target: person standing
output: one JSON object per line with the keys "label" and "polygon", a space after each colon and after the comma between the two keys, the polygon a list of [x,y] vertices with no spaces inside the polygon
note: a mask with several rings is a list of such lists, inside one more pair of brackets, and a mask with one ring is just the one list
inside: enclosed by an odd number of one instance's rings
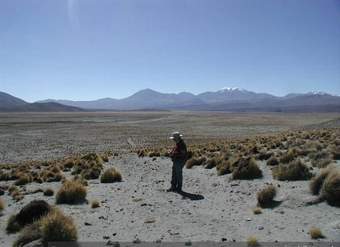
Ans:
{"label": "person standing", "polygon": [[173,163],[172,170],[171,187],[166,191],[168,192],[182,192],[183,174],[182,170],[187,160],[187,148],[185,143],[183,139],[182,140],[183,135],[178,132],[173,132],[170,138],[171,139],[175,142],[175,146],[171,152],[170,151],[170,156],[172,160]]}

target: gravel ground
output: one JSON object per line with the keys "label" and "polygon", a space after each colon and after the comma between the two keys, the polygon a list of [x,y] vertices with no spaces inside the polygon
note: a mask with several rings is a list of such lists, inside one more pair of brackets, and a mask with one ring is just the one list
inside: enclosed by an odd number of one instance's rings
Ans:
{"label": "gravel ground", "polygon": [[[264,173],[263,179],[249,180],[230,180],[230,175],[217,176],[215,169],[208,170],[201,167],[195,167],[191,170],[184,168],[184,191],[201,195],[205,198],[201,200],[191,200],[175,193],[168,193],[164,191],[169,187],[171,167],[171,161],[166,158],[158,158],[154,161],[150,158],[139,158],[133,154],[125,154],[118,157],[113,158],[104,166],[109,167],[114,166],[122,173],[123,182],[111,184],[101,184],[98,179],[89,182],[87,201],[97,200],[101,202],[101,208],[91,209],[90,204],[74,205],[63,205],[59,206],[67,215],[71,215],[77,224],[80,241],[131,241],[135,240],[150,241],[220,241],[224,238],[228,241],[245,241],[248,237],[253,235],[257,237],[259,241],[311,241],[308,232],[311,226],[319,227],[326,237],[323,241],[340,241],[340,208],[330,206],[326,203],[306,207],[304,203],[312,198],[308,188],[308,181],[288,182],[272,180],[271,171],[261,161],[259,163]],[[5,224],[9,216],[20,209],[24,205],[34,199],[43,199],[54,205],[55,197],[44,197],[41,193],[26,195],[24,199],[18,203],[14,203],[7,195],[3,196],[7,206],[0,218],[0,246],[10,246],[17,235],[5,235]],[[279,186],[276,200],[283,202],[279,206],[273,209],[264,209],[260,215],[254,215],[252,211],[256,206],[256,192],[264,187],[267,183],[272,183]],[[60,183],[45,183],[41,185],[33,183],[25,187],[27,191],[50,187],[56,190],[60,187]]]}

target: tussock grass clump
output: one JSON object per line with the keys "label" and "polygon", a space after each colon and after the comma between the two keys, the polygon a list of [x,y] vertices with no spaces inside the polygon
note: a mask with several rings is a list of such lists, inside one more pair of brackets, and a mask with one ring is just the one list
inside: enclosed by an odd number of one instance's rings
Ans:
{"label": "tussock grass clump", "polygon": [[5,204],[3,200],[2,199],[1,197],[0,199],[0,212],[2,212],[5,208]]}
{"label": "tussock grass clump", "polygon": [[104,163],[101,156],[96,153],[91,153],[87,154],[81,157],[81,159],[89,162],[93,161],[97,164],[103,165],[102,164]]}
{"label": "tussock grass clump", "polygon": [[307,180],[311,178],[312,174],[307,166],[300,160],[294,160],[287,165],[281,164],[277,167],[274,168],[273,173],[274,178],[282,181],[285,180],[292,181],[303,180]]}
{"label": "tussock grass clump", "polygon": [[260,178],[264,175],[262,175],[262,171],[259,167],[256,162],[253,158],[247,157],[249,158],[242,158],[236,163],[237,165],[233,170],[232,174],[232,178],[235,179],[253,179]]}
{"label": "tussock grass clump", "polygon": [[16,240],[13,245],[13,247],[21,247],[34,241],[42,238],[39,222],[36,222],[23,228],[22,232],[21,232]]}
{"label": "tussock grass clump", "polygon": [[269,166],[275,166],[279,164],[279,160],[275,157],[272,157],[268,159],[267,164]]}
{"label": "tussock grass clump", "polygon": [[206,160],[206,158],[205,157],[201,157],[199,158],[193,158],[189,159],[186,163],[186,168],[189,169],[190,169],[195,166],[199,166],[203,164]]}
{"label": "tussock grass clump", "polygon": [[100,179],[100,182],[103,183],[109,183],[120,182],[122,181],[122,177],[119,171],[118,171],[114,168],[109,168],[103,173]]}
{"label": "tussock grass clump", "polygon": [[95,200],[91,202],[91,208],[94,208],[92,209],[100,207],[100,205],[99,201]]}
{"label": "tussock grass clump", "polygon": [[59,204],[76,204],[84,202],[86,199],[87,191],[85,186],[83,185],[78,181],[70,181],[68,180],[64,182],[62,186],[59,190],[56,195],[56,203]]}
{"label": "tussock grass clump", "polygon": [[276,192],[276,187],[272,185],[270,185],[268,186],[257,193],[257,197],[258,205],[263,208],[267,207],[271,207],[269,206],[272,205],[274,197],[276,196],[277,190]]}
{"label": "tussock grass clump", "polygon": [[314,160],[313,159],[312,164],[314,167],[323,168],[324,168],[331,164],[333,162],[332,159],[328,158],[324,158],[326,159]]}
{"label": "tussock grass clump", "polygon": [[100,167],[96,167],[96,166],[95,164],[92,168],[86,169],[81,172],[81,176],[85,179],[89,180],[94,179],[98,179],[101,173],[102,168]]}
{"label": "tussock grass clump", "polygon": [[43,196],[53,196],[54,194],[54,193],[53,189],[50,188],[46,188],[48,189],[44,190],[43,194],[45,195]]}
{"label": "tussock grass clump", "polygon": [[324,236],[319,228],[315,227],[311,227],[309,231],[309,233],[312,239],[317,239],[324,238]]}
{"label": "tussock grass clump", "polygon": [[329,173],[335,168],[331,166],[323,169],[321,169],[320,173],[311,179],[310,185],[310,189],[313,195],[318,195],[321,189],[324,182],[324,181],[329,174]]}
{"label": "tussock grass clump", "polygon": [[207,160],[205,164],[205,168],[207,169],[211,169],[215,167],[216,167],[217,163],[218,163],[216,158],[211,158]]}
{"label": "tussock grass clump", "polygon": [[7,223],[6,230],[7,234],[15,233],[21,230],[23,226],[18,223],[16,219],[16,215],[11,215],[8,220]]}
{"label": "tussock grass clump", "polygon": [[257,238],[254,236],[250,236],[249,238],[248,236],[246,243],[247,241],[247,246],[251,247],[255,247],[259,246],[259,244]]}
{"label": "tussock grass clump", "polygon": [[336,148],[338,149],[333,149],[332,152],[332,156],[334,160],[340,160],[340,148]]}
{"label": "tussock grass clump", "polygon": [[339,206],[340,206],[340,170],[338,169],[332,169],[326,177],[324,181],[323,185],[321,189],[321,197],[325,199],[330,205]]}
{"label": "tussock grass clump", "polygon": [[228,160],[224,160],[220,162],[219,162],[216,167],[217,173],[220,176],[231,173],[231,166],[229,161]]}
{"label": "tussock grass clump", "polygon": [[294,160],[296,157],[296,151],[294,149],[290,149],[286,152],[288,153],[283,154],[281,158],[280,157],[280,162],[285,164],[290,162]]}
{"label": "tussock grass clump", "polygon": [[28,174],[20,174],[18,178],[15,182],[15,185],[19,186],[21,185],[25,185],[31,182],[32,182],[32,177]]}
{"label": "tussock grass clump", "polygon": [[44,242],[63,241],[76,241],[77,239],[77,229],[75,224],[74,223],[72,218],[70,217],[65,216],[60,210],[56,209],[54,209],[46,216],[42,218],[40,222],[40,226],[42,238]]}
{"label": "tussock grass clump", "polygon": [[49,242],[60,242],[77,241],[77,229],[71,217],[65,216],[58,208],[53,208],[53,210],[39,220],[27,226],[22,230],[17,239],[13,245],[15,247],[23,246],[33,241],[37,240],[41,240],[43,244],[47,244]]}

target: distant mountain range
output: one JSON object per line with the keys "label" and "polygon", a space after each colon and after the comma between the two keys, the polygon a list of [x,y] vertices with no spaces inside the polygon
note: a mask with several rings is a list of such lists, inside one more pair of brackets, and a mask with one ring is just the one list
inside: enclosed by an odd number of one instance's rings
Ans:
{"label": "distant mountain range", "polygon": [[69,106],[61,104],[55,102],[37,103],[30,103],[26,102],[23,100],[3,92],[0,92],[0,112],[66,112],[83,111],[83,109],[71,106]]}
{"label": "distant mountain range", "polygon": [[120,99],[105,98],[91,101],[82,101],[60,100],[49,99],[36,102],[37,103],[28,103],[22,100],[7,94],[0,92],[0,111],[58,111],[103,110],[184,110],[207,111],[249,112],[340,112],[340,97],[322,92],[314,92],[302,94],[289,94],[282,97],[276,96],[266,93],[256,93],[244,89],[234,88],[224,88],[214,92],[205,92],[197,95],[186,92],[182,92],[177,94],[171,93],[162,93],[149,89],[142,90],[126,98]]}

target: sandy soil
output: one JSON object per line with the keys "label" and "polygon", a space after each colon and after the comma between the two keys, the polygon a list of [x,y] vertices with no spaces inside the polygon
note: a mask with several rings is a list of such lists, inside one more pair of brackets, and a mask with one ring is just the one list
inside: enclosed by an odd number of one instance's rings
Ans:
{"label": "sandy soil", "polygon": [[[289,182],[284,182],[273,180],[269,169],[263,163],[259,162],[264,174],[264,178],[253,180],[230,180],[230,175],[217,176],[215,169],[208,170],[201,167],[195,167],[191,170],[184,168],[184,191],[204,196],[203,200],[191,200],[178,194],[165,192],[169,185],[171,162],[168,158],[158,158],[154,161],[150,158],[139,158],[133,154],[126,154],[119,157],[112,158],[105,166],[113,166],[119,169],[123,176],[123,182],[111,184],[100,184],[98,180],[90,180],[87,198],[90,202],[95,199],[101,202],[101,208],[91,209],[89,204],[75,205],[62,205],[58,206],[68,215],[72,215],[77,225],[80,241],[132,241],[138,239],[142,241],[220,241],[224,238],[228,241],[244,241],[253,234],[260,241],[311,241],[308,231],[313,226],[319,227],[327,238],[321,241],[340,241],[340,208],[330,206],[326,203],[310,206],[305,206],[305,202],[311,198],[308,186],[309,181]],[[43,199],[54,205],[55,197],[44,197],[41,193],[26,195],[24,199],[18,203],[14,203],[7,195],[3,197],[8,204],[0,220],[0,246],[10,246],[17,235],[5,235],[5,223],[10,215],[18,210],[24,205],[34,199]],[[256,205],[256,192],[264,187],[266,183],[272,183],[279,186],[276,199],[283,202],[275,209],[264,209],[261,215],[254,215],[252,210]],[[25,187],[28,192],[38,188],[46,188],[50,187],[56,190],[60,187],[60,183],[45,183],[41,185],[33,183]]]}

